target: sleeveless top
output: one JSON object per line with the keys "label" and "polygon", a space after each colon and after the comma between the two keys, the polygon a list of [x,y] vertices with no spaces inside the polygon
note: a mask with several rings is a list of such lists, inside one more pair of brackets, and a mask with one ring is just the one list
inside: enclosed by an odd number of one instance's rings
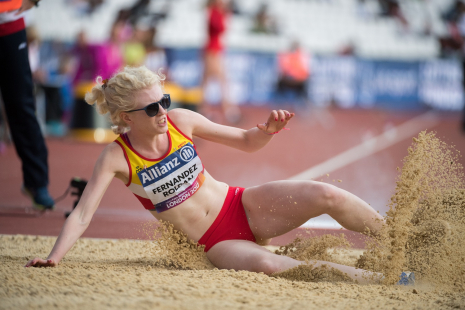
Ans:
{"label": "sleeveless top", "polygon": [[159,213],[170,209],[180,204],[191,197],[202,185],[205,179],[203,165],[197,153],[196,148],[192,140],[182,133],[175,125],[167,115],[168,130],[167,133],[169,141],[169,149],[163,156],[157,159],[149,159],[139,154],[132,146],[126,134],[120,135],[115,141],[122,149],[129,167],[129,180],[126,185],[133,193],[147,210],[155,210]]}
{"label": "sleeveless top", "polygon": [[226,27],[225,26],[226,22],[225,20],[227,16],[225,12],[220,9],[215,7],[211,7],[208,12],[209,16],[208,25],[208,39],[206,47],[206,51],[217,52],[221,52],[224,48],[222,41],[222,36],[225,31]]}

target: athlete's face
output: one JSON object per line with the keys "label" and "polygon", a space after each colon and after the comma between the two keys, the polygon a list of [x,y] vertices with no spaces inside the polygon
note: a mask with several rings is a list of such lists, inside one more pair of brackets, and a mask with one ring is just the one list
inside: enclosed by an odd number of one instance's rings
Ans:
{"label": "athlete's face", "polygon": [[[148,116],[144,110],[136,111],[128,113],[125,113],[130,120],[131,126],[137,126],[144,131],[147,130],[151,132],[160,133],[164,133],[168,130],[167,121],[167,111],[159,104],[159,110],[158,114],[152,117]],[[150,88],[139,91],[135,97],[137,104],[134,110],[142,109],[149,105],[162,99],[163,95],[161,87],[157,85],[155,85]]]}

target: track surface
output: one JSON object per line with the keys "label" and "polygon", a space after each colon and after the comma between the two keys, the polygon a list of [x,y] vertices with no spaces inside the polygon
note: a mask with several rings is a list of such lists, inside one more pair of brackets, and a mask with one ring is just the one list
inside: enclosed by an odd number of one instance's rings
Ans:
{"label": "track surface", "polygon": [[[249,187],[276,180],[305,177],[305,171],[317,166],[313,171],[321,172],[333,167],[328,178],[325,171],[321,177],[311,176],[316,180],[332,183],[357,195],[369,203],[384,216],[388,201],[395,188],[396,167],[400,167],[414,136],[424,129],[436,131],[438,137],[465,153],[464,135],[459,131],[460,113],[429,113],[425,119],[425,111],[405,112],[362,110],[330,110],[324,112],[298,113],[289,125],[291,130],[280,133],[263,149],[252,155],[206,141],[195,141],[206,169],[217,179],[234,186]],[[75,198],[70,196],[58,203],[56,211],[40,214],[32,211],[30,201],[20,193],[22,179],[21,164],[12,145],[0,157],[0,234],[20,234],[58,236],[64,221],[64,212],[70,211]],[[119,180],[114,180],[108,189],[84,237],[147,239],[145,233],[141,231],[141,223],[154,220],[151,214],[143,209],[135,198]],[[65,191],[72,177],[90,178],[95,161],[105,146],[96,144],[82,143],[66,139],[48,139],[50,175],[50,192],[53,197],[58,197]],[[247,107],[242,109],[244,117],[238,127],[247,129],[267,120],[270,107]],[[342,232],[329,217],[322,216],[308,222],[306,226],[312,227],[315,234]],[[300,230],[296,230],[273,240],[272,244],[281,245],[291,240]],[[343,231],[359,247],[363,246],[358,234]],[[410,121],[411,127],[401,126]]]}

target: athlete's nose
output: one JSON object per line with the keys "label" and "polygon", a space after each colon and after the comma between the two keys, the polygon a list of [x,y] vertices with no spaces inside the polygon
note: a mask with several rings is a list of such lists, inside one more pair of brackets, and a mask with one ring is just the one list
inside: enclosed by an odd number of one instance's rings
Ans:
{"label": "athlete's nose", "polygon": [[164,109],[160,103],[159,105],[159,110],[158,115],[165,115],[167,114],[167,110]]}

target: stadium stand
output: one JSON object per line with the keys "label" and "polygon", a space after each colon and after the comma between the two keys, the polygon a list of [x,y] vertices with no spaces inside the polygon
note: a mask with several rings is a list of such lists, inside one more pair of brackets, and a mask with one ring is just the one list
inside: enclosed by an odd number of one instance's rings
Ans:
{"label": "stadium stand", "polygon": [[[241,0],[236,2],[241,14],[232,15],[226,40],[227,46],[232,49],[271,52],[276,52],[285,49],[291,40],[299,40],[305,48],[316,54],[336,54],[347,44],[355,45],[356,55],[364,58],[408,60],[433,58],[439,56],[440,49],[437,38],[447,32],[446,26],[441,19],[441,13],[450,6],[452,0],[408,1],[399,2],[400,7],[408,23],[408,27],[404,27],[394,18],[380,17],[380,6],[377,0],[360,1],[356,0]],[[72,42],[80,30],[85,29],[91,41],[100,42],[107,39],[111,25],[118,11],[133,4],[135,0],[107,0],[90,15],[76,13],[76,9],[69,5],[69,1],[59,0],[50,0],[41,2],[41,10],[35,10],[31,20],[38,28],[44,40],[55,39]],[[202,47],[206,39],[205,28],[205,0],[176,0],[169,3],[171,8],[168,17],[158,24],[157,42],[160,46],[176,48],[195,48]],[[254,15],[262,3],[267,3],[270,14],[274,16],[279,26],[279,33],[275,35],[251,33]],[[150,11],[157,11],[166,4],[167,0],[160,0],[150,3]]]}

